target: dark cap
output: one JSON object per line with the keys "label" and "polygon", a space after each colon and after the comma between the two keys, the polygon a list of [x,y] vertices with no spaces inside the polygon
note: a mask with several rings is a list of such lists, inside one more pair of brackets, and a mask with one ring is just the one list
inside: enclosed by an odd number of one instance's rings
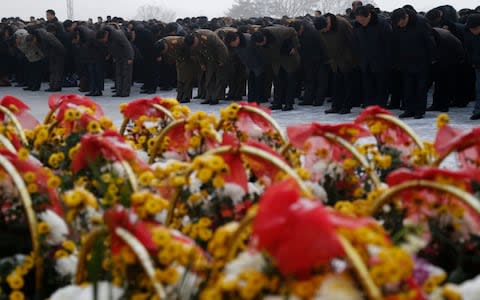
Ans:
{"label": "dark cap", "polygon": [[326,17],[322,16],[319,17],[316,17],[314,20],[314,25],[317,30],[321,30],[327,27],[327,21]]}
{"label": "dark cap", "polygon": [[474,28],[480,26],[480,14],[476,13],[478,14],[473,14],[469,16],[467,20],[466,27],[468,29]]}

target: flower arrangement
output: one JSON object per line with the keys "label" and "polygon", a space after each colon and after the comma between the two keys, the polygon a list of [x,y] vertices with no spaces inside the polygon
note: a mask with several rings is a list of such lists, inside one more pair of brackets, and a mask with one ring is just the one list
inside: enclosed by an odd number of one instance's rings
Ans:
{"label": "flower arrangement", "polygon": [[[55,299],[272,299],[388,299],[473,299],[479,294],[480,220],[478,156],[478,128],[464,133],[450,127],[446,114],[437,119],[438,135],[434,142],[422,142],[413,130],[379,107],[367,108],[353,123],[292,125],[284,133],[265,108],[244,103],[233,104],[221,111],[219,119],[204,112],[193,112],[171,99],[139,99],[120,107],[125,119],[119,131],[94,100],[74,95],[54,95],[49,100],[50,111],[42,125],[32,117],[26,105],[18,99],[7,96],[0,100],[0,236],[0,299],[30,299],[36,297]],[[457,154],[458,170],[447,170],[438,168],[453,153]]]}

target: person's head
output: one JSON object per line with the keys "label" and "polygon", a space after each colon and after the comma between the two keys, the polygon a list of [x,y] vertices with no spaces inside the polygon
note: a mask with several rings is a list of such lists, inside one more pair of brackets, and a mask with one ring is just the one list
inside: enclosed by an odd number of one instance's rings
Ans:
{"label": "person's head", "polygon": [[169,48],[168,46],[168,42],[167,44],[164,39],[162,39],[157,42],[156,41],[155,45],[154,45],[157,52],[158,53],[164,55],[162,54],[166,54]]}
{"label": "person's head", "polygon": [[406,5],[405,5],[401,8],[408,10],[410,10],[416,13],[418,12],[416,10],[412,5],[408,4]]}
{"label": "person's head", "polygon": [[480,14],[471,14],[467,19],[466,27],[472,34],[476,35],[480,35]]}
{"label": "person's head", "polygon": [[186,36],[184,42],[186,47],[189,48],[195,48],[199,45],[200,41],[198,37],[195,34],[191,33]]}
{"label": "person's head", "polygon": [[331,30],[332,24],[332,17],[327,14],[327,15],[316,18],[315,17],[314,24],[315,28],[323,33],[325,33]]}
{"label": "person's head", "polygon": [[363,6],[363,5],[362,1],[353,1],[352,4],[352,11],[355,11],[358,7]]}
{"label": "person's head", "polygon": [[294,28],[298,35],[301,36],[303,35],[305,29],[305,25],[303,21],[295,21],[290,24],[290,27]]}
{"label": "person's head", "polygon": [[406,9],[402,8],[400,8],[393,11],[391,16],[392,24],[401,28],[403,28],[407,26],[409,22],[409,16]]}
{"label": "person's head", "polygon": [[72,32],[74,28],[73,27],[73,22],[70,20],[65,20],[63,23],[63,25],[64,29],[68,32]]}
{"label": "person's head", "polygon": [[442,21],[443,13],[440,9],[433,9],[429,11],[428,11],[425,16],[432,26],[438,26],[440,25]]}
{"label": "person's head", "polygon": [[354,12],[356,21],[364,27],[368,26],[369,22],[370,23],[372,16],[372,12],[369,6],[361,6],[354,10]]}
{"label": "person's head", "polygon": [[97,16],[97,21],[98,23],[102,23],[103,21],[103,19],[100,15],[98,18]]}
{"label": "person's head", "polygon": [[230,48],[235,48],[239,47],[241,42],[240,38],[240,34],[235,32],[227,32],[225,36],[225,44]]}
{"label": "person's head", "polygon": [[101,29],[97,31],[96,35],[96,39],[103,43],[107,43],[108,41],[109,36],[109,32],[108,31],[104,29]]}
{"label": "person's head", "polygon": [[74,30],[71,41],[73,45],[79,44],[81,39],[80,37],[80,33],[77,29],[75,32]]}
{"label": "person's head", "polygon": [[51,9],[50,9],[46,11],[46,15],[47,21],[53,21],[56,17],[55,11]]}
{"label": "person's head", "polygon": [[37,19],[33,16],[30,17],[30,22],[35,22],[36,20]]}
{"label": "person's head", "polygon": [[265,46],[267,43],[267,37],[265,33],[261,30],[260,30],[251,35],[251,40],[257,45],[255,46],[261,47]]}
{"label": "person's head", "polygon": [[107,16],[107,22],[111,22],[112,18],[111,16]]}
{"label": "person's head", "polygon": [[314,17],[318,17],[322,16],[322,12],[320,10],[316,10],[314,14]]}
{"label": "person's head", "polygon": [[30,34],[26,37],[25,41],[28,43],[26,44],[35,45],[37,44],[37,39],[35,35],[34,34]]}

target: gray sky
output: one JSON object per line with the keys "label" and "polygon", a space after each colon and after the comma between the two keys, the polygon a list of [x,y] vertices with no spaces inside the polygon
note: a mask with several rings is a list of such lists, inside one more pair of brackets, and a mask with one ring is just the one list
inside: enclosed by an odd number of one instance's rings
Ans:
{"label": "gray sky", "polygon": [[[114,15],[130,18],[135,16],[137,7],[143,4],[158,3],[168,3],[167,7],[175,11],[178,17],[205,15],[211,17],[223,15],[233,2],[233,0],[168,0],[163,1],[147,0],[75,0],[75,17],[78,19],[96,18],[98,16]],[[46,9],[50,8],[55,10],[60,19],[66,19],[66,0],[10,0],[12,1],[2,0],[2,6],[1,13],[2,17],[17,16],[24,18],[28,18],[29,16],[44,17]],[[451,3],[458,9],[466,7],[473,8],[480,4],[477,0],[450,0],[441,3],[437,0],[376,0],[376,2],[382,9],[389,10],[399,7],[405,4],[412,4],[420,10],[425,10],[442,4]]]}

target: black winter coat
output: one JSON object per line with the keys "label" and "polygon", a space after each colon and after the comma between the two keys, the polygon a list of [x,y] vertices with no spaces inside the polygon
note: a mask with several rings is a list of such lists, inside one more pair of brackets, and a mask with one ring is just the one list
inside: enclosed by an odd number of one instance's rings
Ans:
{"label": "black winter coat", "polygon": [[80,44],[77,51],[79,58],[80,63],[100,63],[104,62],[107,55],[107,47],[96,39],[96,32],[86,26],[82,25],[78,27],[80,37]]}
{"label": "black winter coat", "polygon": [[445,68],[459,64],[465,60],[465,51],[462,44],[459,39],[447,30],[439,28],[434,28],[433,32],[437,48],[437,57],[439,65]]}
{"label": "black winter coat", "polygon": [[355,50],[359,58],[361,68],[365,72],[369,67],[372,72],[384,72],[391,68],[392,52],[391,48],[392,44],[391,38],[392,36],[392,30],[390,24],[382,17],[372,13],[370,23],[365,27],[355,21],[353,30],[354,36],[354,42]]}
{"label": "black winter coat", "polygon": [[135,30],[135,39],[134,44],[138,49],[145,60],[146,61],[153,63],[154,55],[155,52],[154,47],[155,39],[153,33],[148,29],[139,26]]}
{"label": "black winter coat", "polygon": [[415,14],[415,12],[408,10],[409,22],[405,28],[395,27],[393,33],[393,38],[392,47],[394,56],[394,65],[402,71],[413,72],[418,72],[422,70],[428,69],[429,65],[434,61],[436,56],[435,51],[435,42],[433,36],[432,29],[427,20],[422,16]]}
{"label": "black winter coat", "polygon": [[264,72],[264,67],[266,63],[261,55],[258,51],[256,47],[255,43],[251,42],[251,34],[246,34],[240,33],[240,43],[239,47],[235,48],[235,52],[238,56],[240,60],[250,71],[254,72],[257,76]]}
{"label": "black winter coat", "polygon": [[63,45],[53,34],[48,32],[45,29],[42,28],[35,30],[35,34],[39,43],[39,46],[45,56],[51,56],[49,57],[58,56],[64,56],[66,52]]}
{"label": "black winter coat", "polygon": [[134,60],[134,50],[130,42],[122,30],[117,30],[111,27],[106,26],[106,30],[109,32],[108,47],[109,52],[115,60]]}
{"label": "black winter coat", "polygon": [[316,30],[312,24],[306,22],[303,24],[304,30],[303,35],[299,36],[300,46],[299,52],[302,60],[305,63],[312,62],[312,61],[324,63],[328,63],[328,57],[325,42],[320,32]]}
{"label": "black winter coat", "polygon": [[469,29],[465,29],[464,42],[464,46],[466,50],[467,54],[467,59],[469,64],[474,65],[480,68],[480,36],[472,34]]}

